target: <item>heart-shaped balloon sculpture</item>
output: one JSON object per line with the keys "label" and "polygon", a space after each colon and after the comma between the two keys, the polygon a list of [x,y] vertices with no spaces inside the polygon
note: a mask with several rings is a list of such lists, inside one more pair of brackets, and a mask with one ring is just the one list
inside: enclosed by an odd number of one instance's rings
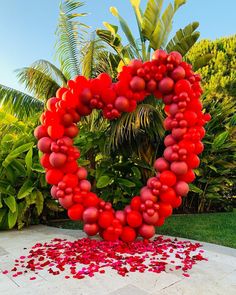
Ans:
{"label": "heart-shaped balloon sculpture", "polygon": [[[129,65],[123,67],[117,78],[119,82],[113,83],[111,78],[107,73],[100,74],[97,78],[88,80],[82,76],[78,76],[73,80],[68,81],[68,87],[59,89],[55,97],[50,98],[47,103],[47,109],[41,116],[41,125],[35,129],[35,135],[38,140],[38,148],[43,154],[40,160],[41,164],[46,170],[46,181],[52,185],[51,194],[68,212],[68,216],[73,220],[82,220],[84,224],[84,231],[91,236],[99,233],[103,239],[111,241],[119,239],[128,242],[135,240],[138,235],[148,240],[155,234],[155,226],[163,225],[165,218],[172,214],[172,209],[181,206],[182,198],[186,196],[189,190],[188,184],[194,180],[195,176],[193,169],[198,167],[200,162],[198,155],[203,151],[204,147],[201,141],[205,134],[204,124],[211,119],[209,114],[203,114],[200,99],[202,92],[200,85],[200,76],[192,71],[192,66],[182,61],[181,55],[177,52],[172,52],[168,54],[161,49],[154,52],[152,61],[144,62],[137,60],[131,61]],[[94,108],[101,109],[105,118],[112,120],[119,118],[123,112],[133,112],[138,104],[151,94],[158,99],[162,99],[165,105],[165,112],[167,116],[164,122],[164,127],[170,133],[165,138],[164,143],[166,147],[163,156],[155,161],[154,167],[157,172],[140,191],[140,196],[136,196],[131,199],[130,205],[125,207],[123,211],[116,211],[112,208],[112,204],[104,201],[91,191],[91,185],[87,179],[87,172],[85,168],[79,167],[76,160],[80,157],[80,152],[73,144],[73,139],[79,131],[76,125],[82,116],[89,115]]]}

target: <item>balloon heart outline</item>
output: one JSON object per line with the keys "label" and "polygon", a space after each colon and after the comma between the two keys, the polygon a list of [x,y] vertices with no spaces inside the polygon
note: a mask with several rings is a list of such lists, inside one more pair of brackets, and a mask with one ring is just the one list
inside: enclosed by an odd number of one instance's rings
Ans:
{"label": "balloon heart outline", "polygon": [[[51,194],[68,212],[68,216],[73,220],[82,220],[84,224],[84,231],[91,236],[99,233],[103,239],[113,241],[120,239],[126,242],[134,241],[139,234],[145,239],[151,238],[155,233],[155,226],[163,225],[165,218],[172,214],[172,209],[181,206],[182,197],[186,196],[189,190],[189,183],[193,181],[195,177],[193,169],[198,167],[200,163],[198,155],[203,151],[204,147],[201,141],[205,134],[204,124],[210,120],[210,114],[203,114],[200,99],[202,92],[200,84],[201,77],[192,71],[192,66],[182,61],[181,55],[177,52],[172,52],[168,54],[162,50],[156,50],[153,55],[152,61],[143,62],[139,60],[132,60],[129,65],[124,67],[117,77],[118,81],[114,84],[108,74],[102,73],[96,78],[88,80],[82,76],[78,76],[73,80],[68,81],[67,88],[63,87],[58,90],[55,97],[50,98],[47,102],[47,108],[40,118],[41,125],[36,128],[34,133],[38,141],[38,148],[44,154],[39,161],[46,171],[46,181],[52,185]],[[164,128],[171,133],[165,137],[164,143],[166,147],[162,157],[157,159],[154,164],[157,174],[150,178],[140,192],[140,196],[133,197],[130,203],[124,210],[116,211],[112,208],[112,204],[104,201],[91,191],[91,185],[87,179],[87,172],[85,168],[79,167],[76,160],[80,157],[80,152],[73,144],[73,139],[79,132],[76,124],[82,116],[89,115],[94,108],[101,109],[104,117],[110,120],[116,119],[124,112],[131,112],[135,110],[138,103],[143,101],[150,93],[158,99],[162,99],[165,105],[165,112],[167,116],[164,121]]]}

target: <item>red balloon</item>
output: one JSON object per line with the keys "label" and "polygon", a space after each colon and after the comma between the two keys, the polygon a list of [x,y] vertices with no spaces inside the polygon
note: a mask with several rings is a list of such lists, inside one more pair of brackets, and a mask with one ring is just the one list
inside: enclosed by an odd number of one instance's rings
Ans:
{"label": "red balloon", "polygon": [[51,152],[51,148],[52,140],[48,137],[42,137],[38,142],[37,146],[40,151],[44,153],[49,153]]}
{"label": "red balloon", "polygon": [[62,153],[58,153],[52,152],[50,155],[49,160],[51,165],[56,168],[60,168],[61,167],[66,163],[67,157],[66,155]]}
{"label": "red balloon", "polygon": [[103,239],[107,241],[117,241],[119,239],[119,235],[116,233],[112,231],[113,232],[111,232],[106,229],[106,231],[105,229],[102,235]]}
{"label": "red balloon", "polygon": [[124,226],[121,235],[122,242],[123,241],[127,243],[132,242],[136,239],[136,234],[135,230],[131,227],[127,226]]}
{"label": "red balloon", "polygon": [[105,211],[101,213],[100,213],[98,221],[99,226],[105,229],[105,228],[109,227],[112,223],[113,219],[114,218],[112,213],[109,211]]}
{"label": "red balloon", "polygon": [[81,220],[82,218],[83,213],[84,209],[84,207],[80,204],[76,204],[72,206],[68,209],[68,217],[72,220],[76,221],[77,220]]}
{"label": "red balloon", "polygon": [[48,126],[47,131],[50,137],[54,140],[55,140],[62,137],[64,134],[65,130],[64,126],[57,124],[59,125],[52,125]]}
{"label": "red balloon", "polygon": [[80,180],[79,185],[80,189],[83,191],[89,192],[91,189],[91,183],[87,180]]}
{"label": "red balloon", "polygon": [[195,142],[195,148],[194,152],[195,154],[199,154],[203,152],[204,148],[204,146],[202,142],[200,140],[199,142]]}
{"label": "red balloon", "polygon": [[140,196],[136,196],[132,198],[130,205],[132,210],[134,210],[138,211],[140,208],[141,204],[141,200]]}
{"label": "red balloon", "polygon": [[148,215],[145,211],[143,214],[143,218],[145,222],[145,223],[155,225],[157,222],[159,218],[159,216],[157,212],[155,212],[152,216]]}
{"label": "red balloon", "polygon": [[96,235],[99,231],[99,228],[97,224],[95,223],[91,224],[85,224],[83,228],[84,231],[87,235],[92,236]]}
{"label": "red balloon", "polygon": [[62,179],[64,174],[63,173],[61,170],[57,169],[51,169],[46,172],[46,179],[47,183],[54,185],[58,184]]}
{"label": "red balloon", "polygon": [[194,154],[189,154],[187,157],[186,162],[189,168],[193,169],[197,168],[200,164],[200,160],[198,156]]}
{"label": "red balloon", "polygon": [[178,80],[175,85],[174,88],[175,92],[177,95],[181,93],[181,92],[185,92],[190,93],[191,91],[191,85],[189,81],[185,79],[180,79],[182,80]]}
{"label": "red balloon", "polygon": [[79,167],[77,173],[78,178],[79,180],[83,180],[87,178],[87,170],[85,168],[81,167]]}
{"label": "red balloon", "polygon": [[171,78],[176,81],[182,79],[186,78],[185,77],[185,71],[183,67],[179,66],[176,68],[175,68],[171,74]]}
{"label": "red balloon", "polygon": [[161,202],[159,204],[159,213],[162,217],[166,217],[165,218],[170,216],[171,214],[172,216],[172,206],[170,204]]}
{"label": "red balloon", "polygon": [[51,188],[50,192],[52,197],[55,199],[57,199],[58,198],[56,192],[57,194],[58,187],[54,185],[51,187]]}
{"label": "red balloon", "polygon": [[128,225],[134,228],[141,226],[142,222],[142,215],[137,211],[132,211],[127,214],[127,221]]}
{"label": "red balloon", "polygon": [[34,131],[34,135],[38,140],[43,137],[48,137],[47,128],[45,126],[39,125],[41,126],[37,126]]}
{"label": "red balloon", "polygon": [[178,181],[174,187],[175,190],[177,195],[184,196],[186,196],[187,195],[189,191],[189,187],[187,183],[184,181]]}
{"label": "red balloon", "polygon": [[123,112],[127,112],[129,109],[129,101],[126,97],[122,96],[119,96],[115,101],[115,106],[118,111]]}
{"label": "red balloon", "polygon": [[78,165],[76,161],[72,161],[70,162],[66,162],[64,166],[60,169],[66,174],[71,173],[73,174],[76,173],[78,169]]}
{"label": "red balloon", "polygon": [[156,224],[154,225],[157,226],[159,227],[164,225],[165,219],[164,217],[160,217],[159,215],[159,218]]}
{"label": "red balloon", "polygon": [[165,203],[172,203],[172,201],[176,198],[176,194],[174,189],[170,188],[169,187],[166,191],[162,192],[161,192],[160,196],[160,200]]}
{"label": "red balloon", "polygon": [[157,201],[157,197],[154,195],[153,194],[151,190],[147,187],[143,187],[140,192],[141,197],[141,201],[143,202],[147,200],[153,200],[151,201],[155,202]]}
{"label": "red balloon", "polygon": [[65,208],[66,209],[70,208],[74,203],[73,200],[73,194],[69,194],[71,195],[66,195],[65,197],[61,198],[58,199],[61,206]]}
{"label": "red balloon", "polygon": [[169,163],[163,158],[159,158],[155,161],[154,166],[154,168],[160,172],[162,172],[169,169]]}
{"label": "red balloon", "polygon": [[95,207],[90,207],[86,209],[85,209],[83,213],[83,220],[85,223],[89,223],[91,224],[96,222],[98,218],[98,209]]}
{"label": "red balloon", "polygon": [[182,203],[182,198],[179,196],[180,197],[176,197],[171,203],[172,207],[174,208],[178,208]]}
{"label": "red balloon", "polygon": [[165,171],[160,174],[160,180],[162,184],[169,186],[173,186],[176,182],[176,175],[172,172],[168,170]]}
{"label": "red balloon", "polygon": [[78,127],[76,125],[72,125],[66,128],[65,129],[64,134],[67,136],[72,138],[77,136],[79,131]]}
{"label": "red balloon", "polygon": [[171,171],[176,175],[178,176],[186,174],[188,170],[188,167],[186,163],[182,161],[178,162],[173,162],[171,165]]}
{"label": "red balloon", "polygon": [[69,187],[73,188],[77,186],[78,184],[78,179],[77,175],[70,173],[66,174],[63,178],[64,183],[65,182],[67,187]]}
{"label": "red balloon", "polygon": [[155,227],[152,225],[144,224],[140,227],[139,232],[139,233],[144,239],[148,239],[152,238],[155,234]]}
{"label": "red balloon", "polygon": [[191,170],[188,170],[186,174],[179,176],[179,179],[184,181],[188,183],[190,183],[194,181],[195,179],[195,175],[193,171],[194,170],[189,169]]}
{"label": "red balloon", "polygon": [[173,90],[174,86],[174,82],[171,78],[167,77],[166,77],[162,79],[159,83],[158,87],[159,91],[163,94],[168,94]]}
{"label": "red balloon", "polygon": [[43,154],[43,155],[40,159],[40,163],[44,168],[51,169],[53,168],[51,164],[50,165],[49,156],[51,154]]}
{"label": "red balloon", "polygon": [[130,82],[130,86],[133,91],[141,91],[145,89],[145,86],[146,84],[144,79],[137,76],[135,76],[135,78],[134,76]]}
{"label": "red balloon", "polygon": [[98,197],[95,193],[91,192],[87,192],[86,195],[86,196],[83,201],[83,203],[86,208],[89,207],[96,207],[99,203],[100,201]]}
{"label": "red balloon", "polygon": [[160,63],[164,63],[165,62],[168,55],[167,54],[164,50],[159,49],[159,50],[154,51],[153,56],[152,54],[152,59]]}
{"label": "red balloon", "polygon": [[115,212],[115,218],[120,221],[121,224],[124,225],[125,225],[126,221],[126,215],[124,211],[120,210],[119,210]]}

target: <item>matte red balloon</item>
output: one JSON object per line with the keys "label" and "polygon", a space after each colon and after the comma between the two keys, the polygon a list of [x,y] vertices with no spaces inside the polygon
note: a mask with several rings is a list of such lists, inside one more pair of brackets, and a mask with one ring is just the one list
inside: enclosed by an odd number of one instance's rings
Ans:
{"label": "matte red balloon", "polygon": [[84,211],[84,207],[80,204],[76,204],[72,206],[68,209],[68,216],[70,219],[75,221],[80,220],[82,219],[83,211]]}
{"label": "matte red balloon", "polygon": [[142,215],[137,211],[132,211],[127,214],[127,221],[128,225],[134,228],[141,226],[142,222]]}

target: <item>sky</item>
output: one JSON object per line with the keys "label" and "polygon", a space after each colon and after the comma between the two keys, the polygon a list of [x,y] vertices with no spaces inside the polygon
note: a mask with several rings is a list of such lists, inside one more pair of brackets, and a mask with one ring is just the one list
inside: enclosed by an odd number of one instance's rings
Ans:
{"label": "sky", "polygon": [[[45,59],[50,61],[56,63],[54,55],[55,31],[57,25],[60,0],[0,0],[0,84],[24,91],[24,87],[17,82],[15,70],[23,67],[28,66],[38,59]],[[207,38],[213,40],[225,36],[236,34],[236,19],[235,15],[236,7],[236,0],[188,0],[186,4],[179,9],[174,19],[173,32],[193,21],[200,21],[200,27],[201,39]],[[137,33],[135,20],[129,0],[84,0],[85,6],[80,8],[80,12],[87,12],[90,14],[83,20],[94,29],[103,27],[102,22],[106,21],[117,25],[117,20],[109,13],[109,7],[113,6],[117,7],[120,13],[127,21],[133,31]],[[148,0],[141,0],[143,8]],[[165,3],[167,3],[172,0],[166,0]]]}

